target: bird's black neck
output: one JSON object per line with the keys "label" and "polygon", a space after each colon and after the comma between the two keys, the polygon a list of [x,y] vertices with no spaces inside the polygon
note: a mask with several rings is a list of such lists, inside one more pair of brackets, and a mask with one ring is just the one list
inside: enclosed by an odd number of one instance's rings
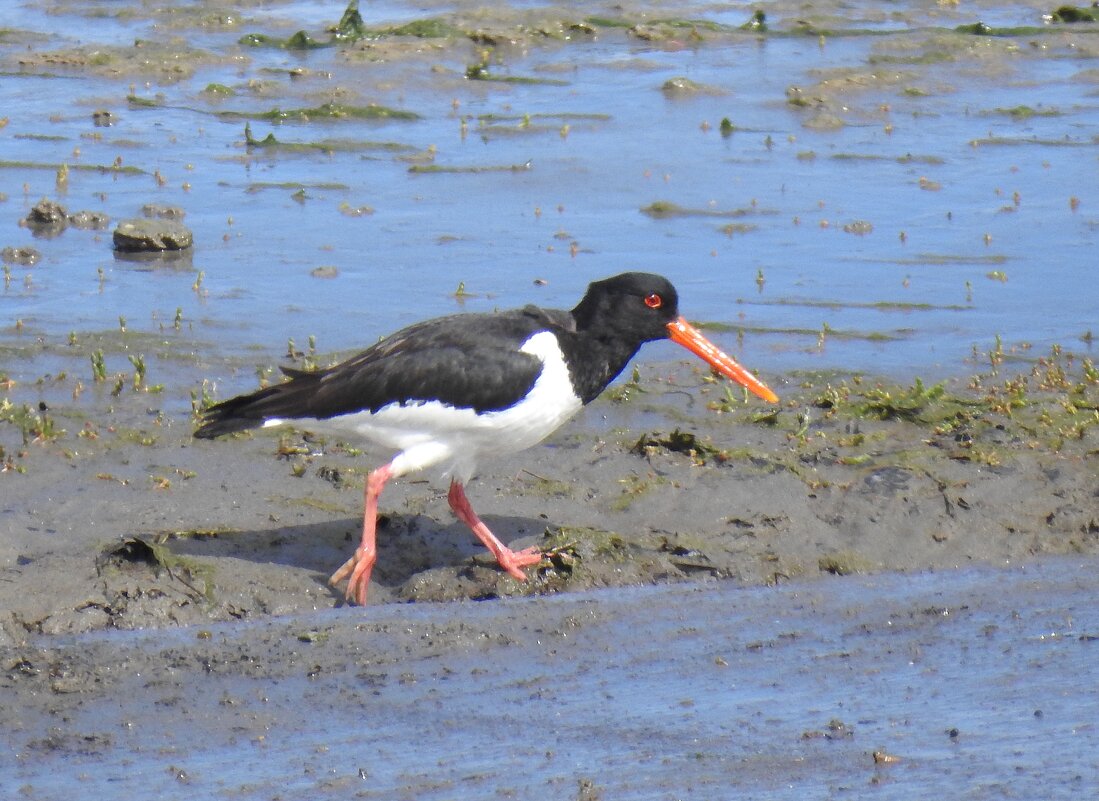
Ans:
{"label": "bird's black neck", "polygon": [[625,367],[643,343],[634,337],[622,337],[620,332],[597,325],[585,325],[585,318],[573,310],[577,325],[577,331],[558,333],[558,340],[568,366],[570,378],[577,395],[585,405],[594,400]]}

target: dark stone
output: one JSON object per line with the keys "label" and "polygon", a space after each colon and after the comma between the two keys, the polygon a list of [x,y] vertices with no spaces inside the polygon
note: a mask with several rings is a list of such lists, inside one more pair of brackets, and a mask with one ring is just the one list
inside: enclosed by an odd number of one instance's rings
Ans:
{"label": "dark stone", "polygon": [[113,234],[114,249],[125,252],[150,252],[183,250],[192,246],[193,240],[191,231],[176,220],[132,218],[120,221]]}
{"label": "dark stone", "polygon": [[63,228],[67,223],[67,214],[65,209],[59,204],[48,199],[42,199],[33,207],[25,219],[26,225],[32,229],[41,228]]}
{"label": "dark stone", "polygon": [[86,211],[86,210],[67,215],[67,219],[70,225],[76,228],[84,230],[104,230],[109,226],[110,220],[109,216],[100,212]]}

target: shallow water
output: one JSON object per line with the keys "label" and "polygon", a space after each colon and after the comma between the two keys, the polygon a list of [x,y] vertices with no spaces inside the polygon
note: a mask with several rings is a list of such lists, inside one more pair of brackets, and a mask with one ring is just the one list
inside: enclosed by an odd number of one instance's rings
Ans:
{"label": "shallow water", "polygon": [[[241,47],[236,41],[247,31],[286,36],[302,27],[321,40],[343,7],[311,2],[244,7],[237,15],[164,13],[122,4],[20,6],[4,24],[19,32],[2,38],[0,158],[8,162],[137,165],[143,176],[71,171],[66,191],[57,191],[53,169],[0,168],[0,245],[39,247],[44,259],[36,268],[13,267],[0,301],[5,338],[63,341],[69,331],[112,329],[122,315],[132,330],[156,331],[179,310],[202,349],[269,362],[291,337],[300,346],[313,334],[321,352],[353,349],[416,319],[461,310],[485,310],[527,303],[569,307],[589,280],[631,267],[665,272],[677,283],[687,316],[733,327],[713,336],[768,375],[801,368],[866,370],[906,377],[961,373],[973,352],[1030,343],[1038,353],[1054,343],[1089,351],[1080,336],[1093,327],[1092,277],[1099,198],[1094,179],[1098,34],[1088,25],[1017,37],[965,37],[948,31],[968,22],[1041,26],[1041,6],[952,9],[913,2],[884,13],[874,5],[815,8],[819,20],[855,35],[729,37],[716,44],[683,40],[643,41],[612,27],[572,42],[545,40],[495,48],[490,69],[498,74],[552,79],[565,85],[469,82],[463,70],[480,57],[478,46],[422,40],[421,53],[380,51],[352,60],[337,48],[303,51]],[[44,195],[121,220],[150,202],[182,205],[198,242],[191,260],[160,268],[114,258],[108,232],[67,231],[53,240],[38,240],[15,224]],[[324,102],[379,103],[421,114],[419,121],[252,121],[253,135],[291,143],[338,139],[356,146],[330,153],[249,152],[243,143],[244,120],[219,118],[218,112],[314,107]],[[19,65],[24,52],[126,44],[138,40],[196,48],[180,76],[154,68],[123,67],[118,74],[60,64]],[[370,25],[470,12],[464,3],[363,5]],[[750,10],[683,3],[674,16],[738,25]],[[530,163],[530,170],[417,174],[408,169],[434,145],[436,166],[505,167]],[[639,211],[657,201],[744,216],[654,218]],[[660,86],[679,75],[714,89],[684,98],[668,97]],[[806,12],[777,5],[768,11],[772,30],[783,31]],[[601,10],[564,7],[545,16],[573,20]],[[630,7],[606,15],[656,17],[674,12]],[[113,111],[115,125],[96,129],[90,116],[96,108]],[[807,126],[820,113],[844,121],[836,130]],[[202,91],[213,82],[234,88],[234,96],[220,99]],[[791,85],[811,100],[804,109],[786,102]],[[727,235],[719,229],[730,221],[758,227]],[[343,203],[374,212],[353,218],[339,212]],[[31,363],[13,369],[19,380],[39,375]],[[339,269],[335,280],[310,276],[324,265]],[[159,108],[128,105],[130,89]],[[842,229],[861,221],[874,228],[862,236]],[[717,129],[723,116],[738,128],[726,138]],[[1053,116],[1005,114],[1020,105]],[[511,117],[482,128],[479,114]],[[660,344],[650,357],[673,356],[676,349]],[[364,141],[401,145],[403,150],[368,148]],[[460,281],[470,297],[453,297]]]}
{"label": "shallow water", "polygon": [[[138,650],[152,659],[106,694],[92,687],[62,714],[67,740],[41,745],[48,727],[62,725],[56,715],[25,719],[6,734],[0,785],[35,799],[128,794],[167,797],[335,797],[445,799],[511,797],[648,799],[738,797],[769,799],[821,799],[868,792],[890,799],[1080,798],[1098,788],[1099,700],[1093,669],[1099,634],[1099,603],[1090,562],[1054,559],[1026,566],[814,581],[773,588],[739,589],[727,583],[625,589],[483,604],[388,606],[209,628],[209,639],[196,638],[194,629],[148,633],[112,632],[46,641],[72,673],[107,649],[132,672]],[[322,632],[315,644],[299,640],[302,632]],[[875,750],[895,759],[876,764]]]}

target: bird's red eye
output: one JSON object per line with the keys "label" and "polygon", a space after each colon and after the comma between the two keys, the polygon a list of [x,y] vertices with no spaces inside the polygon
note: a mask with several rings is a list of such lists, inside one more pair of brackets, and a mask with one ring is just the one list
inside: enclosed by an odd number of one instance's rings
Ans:
{"label": "bird's red eye", "polygon": [[663,304],[663,299],[659,294],[653,293],[646,296],[644,300],[645,305],[653,309],[660,308]]}

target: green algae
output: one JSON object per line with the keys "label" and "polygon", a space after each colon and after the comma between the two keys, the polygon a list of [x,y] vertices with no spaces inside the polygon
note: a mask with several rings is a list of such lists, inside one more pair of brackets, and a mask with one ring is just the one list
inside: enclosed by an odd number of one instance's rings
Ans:
{"label": "green algae", "polygon": [[66,166],[70,171],[83,172],[97,172],[103,174],[140,175],[147,175],[147,171],[137,167],[126,165],[106,165],[72,164],[38,162],[24,161],[0,160],[0,169],[27,169],[57,171]]}
{"label": "green algae", "polygon": [[[136,39],[129,45],[81,44],[68,49],[46,52],[29,49],[20,59],[20,65],[32,69],[46,65],[72,69],[81,69],[99,74],[156,76],[163,79],[176,80],[191,77],[199,67],[228,64],[230,59],[226,56],[188,46],[179,39],[160,41]],[[35,77],[51,77],[35,73]]]}
{"label": "green algae", "polygon": [[869,390],[865,393],[863,401],[855,406],[855,415],[862,417],[871,417],[882,420],[900,419],[909,421],[920,420],[926,422],[931,409],[944,400],[946,392],[944,383],[939,383],[926,388],[921,379],[916,378],[914,384],[909,388],[898,391],[875,388]]}
{"label": "green algae", "polygon": [[617,532],[583,526],[561,526],[546,529],[544,533],[545,553],[551,559],[560,552],[570,555],[574,560],[583,556],[578,552],[581,548],[592,554],[612,558],[616,561],[625,561],[629,556],[630,542]]}
{"label": "green algae", "polygon": [[[489,137],[510,136],[524,136],[554,134],[566,137],[573,125],[579,122],[595,123],[610,120],[611,115],[595,113],[534,113],[521,115],[483,114],[477,117],[476,135],[487,141]],[[464,136],[466,131],[467,118],[462,118],[462,131]]]}
{"label": "green algae", "polygon": [[766,32],[768,29],[765,12],[757,8],[752,14],[748,21],[739,26],[739,30],[755,32]]}
{"label": "green algae", "polygon": [[662,93],[669,98],[675,98],[702,95],[713,95],[724,94],[723,90],[714,86],[700,83],[684,76],[678,76],[666,80],[661,86]]}
{"label": "green algae", "polygon": [[239,39],[237,43],[249,47],[259,48],[263,47],[293,50],[303,50],[324,48],[332,46],[337,42],[333,40],[326,42],[317,42],[304,31],[299,31],[289,37],[277,37],[259,33],[247,33]]}
{"label": "green algae", "polygon": [[220,119],[263,120],[275,122],[291,121],[336,120],[352,119],[357,120],[418,120],[421,116],[414,112],[373,104],[362,106],[348,105],[330,102],[314,107],[287,109],[274,108],[264,112],[221,111],[211,112]]}
{"label": "green algae", "polygon": [[[121,570],[130,565],[143,564],[158,572],[162,570],[171,578],[180,582],[211,604],[214,600],[214,566],[201,564],[195,560],[174,554],[162,541],[151,541],[137,536],[127,538],[119,545],[113,545],[102,552],[96,560],[96,570],[101,573],[108,569]],[[197,587],[200,582],[203,588]]]}
{"label": "green algae", "polygon": [[728,223],[717,229],[722,233],[730,237],[736,234],[746,234],[758,230],[759,226],[752,223]]}
{"label": "green algae", "polygon": [[737,218],[754,215],[772,215],[778,213],[774,211],[755,208],[722,210],[718,209],[684,207],[669,201],[654,201],[653,203],[640,209],[641,213],[654,218],[660,219],[678,217],[704,217]]}
{"label": "green algae", "polygon": [[1090,7],[1077,7],[1065,5],[1057,8],[1051,13],[1050,18],[1052,22],[1069,24],[1099,21],[1099,13],[1094,6]]}
{"label": "green algae", "polygon": [[587,25],[598,28],[612,28],[628,29],[634,24],[622,18],[616,18],[600,16],[588,16],[583,20]]}
{"label": "green algae", "polygon": [[1048,28],[1033,26],[999,27],[993,27],[979,21],[975,23],[957,26],[953,30],[957,33],[976,36],[997,37],[1013,37],[1041,35],[1048,33]]}
{"label": "green algae", "polygon": [[150,98],[144,98],[130,93],[126,99],[129,105],[133,107],[146,108],[158,108],[163,106],[160,102]]}
{"label": "green algae", "polygon": [[685,454],[698,464],[704,463],[708,459],[713,459],[724,462],[727,458],[724,452],[714,446],[710,442],[701,440],[694,434],[675,428],[671,433],[666,435],[659,432],[643,434],[631,447],[631,452],[638,455],[650,455],[658,451],[665,451]]}
{"label": "green algae", "polygon": [[865,28],[834,28],[822,27],[803,20],[797,20],[789,29],[775,29],[768,24],[765,12],[756,9],[746,22],[741,24],[729,24],[705,18],[674,17],[634,20],[624,17],[614,17],[597,15],[585,17],[583,22],[595,28],[621,29],[638,38],[645,40],[663,40],[683,37],[684,32],[697,41],[703,33],[711,35],[773,37],[779,38],[812,37],[888,36],[894,31]]}
{"label": "green algae", "polygon": [[817,300],[800,300],[784,298],[770,300],[766,299],[747,299],[739,298],[736,302],[743,305],[784,306],[815,308],[824,308],[833,310],[852,309],[866,309],[893,312],[928,311],[972,311],[973,307],[968,305],[954,304],[935,304],[919,302],[906,302],[886,301],[864,302]]}
{"label": "green algae", "polygon": [[876,162],[881,161],[894,162],[898,164],[914,164],[941,165],[946,162],[942,157],[931,155],[924,155],[906,154],[899,156],[890,156],[874,154],[841,153],[830,154],[831,159],[839,161],[869,161]]}
{"label": "green algae", "polygon": [[900,265],[923,265],[927,266],[942,265],[999,265],[1007,263],[1008,257],[1002,254],[972,255],[931,253],[920,253],[914,257],[879,260],[879,259],[872,260],[876,262]]}
{"label": "green algae", "polygon": [[1093,147],[1099,143],[1099,136],[1093,136],[1087,139],[1071,139],[1067,137],[1056,139],[1033,137],[1007,137],[994,135],[970,140],[968,144],[973,147],[986,146],[1022,146],[1037,145],[1047,147]]}
{"label": "green algae", "polygon": [[359,4],[358,0],[350,0],[333,31],[335,39],[356,39],[366,35],[366,25],[358,9]]}
{"label": "green algae", "polygon": [[522,123],[534,121],[552,121],[565,123],[589,121],[596,122],[609,121],[613,119],[612,115],[603,113],[558,112],[552,113],[508,114],[491,113],[479,114],[476,118],[478,122],[488,124],[517,122]]}
{"label": "green algae", "polygon": [[29,133],[18,133],[13,135],[12,139],[21,140],[51,142],[69,141],[70,138],[66,136]]}
{"label": "green algae", "polygon": [[[949,459],[993,466],[1005,464],[1017,454],[1040,449],[1057,452],[1070,448],[1087,450],[1086,434],[1099,426],[1099,371],[1092,360],[1068,353],[1055,346],[1048,355],[1030,359],[1029,371],[1001,377],[996,368],[1004,359],[993,358],[994,373],[974,376],[964,391],[949,391],[943,383],[927,386],[918,378],[909,386],[881,383],[869,385],[858,376],[835,383],[833,376],[816,376],[801,382],[802,391],[809,394],[811,406],[825,410],[825,420],[862,421],[911,425],[927,433],[919,434],[919,444],[891,449],[888,462],[917,468],[933,456],[923,448],[944,449]],[[801,444],[820,453],[830,448],[861,449],[869,439],[863,434],[828,435],[818,428],[817,435]],[[861,452],[838,454],[845,464],[866,464]]]}
{"label": "green algae", "polygon": [[482,62],[467,66],[465,76],[468,80],[530,85],[563,86],[568,86],[569,82],[564,80],[526,76],[508,75],[502,75],[491,71],[487,63]]}
{"label": "green algae", "polygon": [[870,560],[853,551],[838,551],[818,558],[818,568],[821,572],[825,572],[840,576],[853,575],[873,572],[878,566]]}
{"label": "green algae", "polygon": [[925,66],[952,62],[958,59],[958,54],[944,48],[935,48],[913,55],[873,54],[868,58],[867,63],[872,66],[879,65],[904,65]]}
{"label": "green algae", "polygon": [[425,38],[446,38],[465,35],[463,31],[442,19],[434,18],[428,18],[419,20],[414,20],[404,24],[379,30],[376,35],[383,36]]}
{"label": "green algae", "polygon": [[577,490],[573,485],[566,481],[544,477],[527,470],[522,471],[534,481],[524,482],[524,493],[532,493],[539,496],[549,498],[565,498],[572,497]]}
{"label": "green algae", "polygon": [[894,35],[893,31],[879,29],[857,28],[837,28],[823,27],[808,21],[797,20],[791,29],[778,31],[772,29],[768,30],[767,35],[774,35],[788,37],[838,38],[843,37],[880,37]]}
{"label": "green algae", "polygon": [[391,142],[383,142],[364,140],[345,140],[327,139],[314,142],[286,142],[279,140],[271,133],[262,139],[254,139],[250,125],[246,123],[244,131],[245,143],[247,148],[290,153],[315,152],[329,153],[340,152],[380,151],[397,153],[415,151],[414,146]]}
{"label": "green algae", "polygon": [[741,28],[701,18],[667,18],[652,21],[650,25],[666,26],[673,29],[684,30],[703,30],[716,33],[721,32],[732,32]]}
{"label": "green algae", "polygon": [[493,124],[480,124],[476,131],[476,135],[486,140],[492,137],[513,136],[526,136],[558,133],[562,131],[560,126],[544,124],[528,124],[520,123],[515,125]]}
{"label": "green algae", "polygon": [[991,111],[986,113],[1009,116],[1017,120],[1025,120],[1034,117],[1052,117],[1061,116],[1062,113],[1056,109],[1036,109],[1030,106],[1024,105],[1020,105],[1009,108],[996,108]]}
{"label": "green algae", "polygon": [[318,182],[308,183],[289,181],[285,182],[252,182],[247,185],[246,191],[250,193],[268,189],[291,190],[302,191],[308,189],[349,191],[351,186],[338,182]]}
{"label": "green algae", "polygon": [[873,342],[881,342],[902,341],[910,338],[917,333],[912,329],[898,329],[890,332],[878,331],[860,331],[848,329],[835,329],[826,324],[819,328],[749,326],[710,321],[693,323],[700,329],[728,333],[745,333],[796,336],[811,336],[818,339],[829,338],[844,340],[859,340]]}
{"label": "green algae", "polygon": [[117,440],[121,443],[136,445],[143,447],[152,447],[158,444],[158,437],[142,429],[127,427],[116,427],[114,432]]}
{"label": "green algae", "polygon": [[152,99],[138,97],[132,94],[126,98],[132,106],[143,108],[161,108],[182,110],[200,114],[211,115],[223,120],[262,120],[272,122],[330,120],[405,120],[409,121],[421,119],[420,115],[414,112],[371,103],[364,106],[350,105],[328,102],[318,106],[289,109],[274,108],[264,111],[211,110],[186,106],[167,105]]}
{"label": "green algae", "polygon": [[65,430],[57,427],[53,415],[47,413],[44,404],[36,408],[27,403],[16,404],[6,398],[0,398],[0,423],[7,423],[16,427],[21,433],[24,446],[33,442],[48,442],[64,436]]}
{"label": "green algae", "polygon": [[415,164],[409,167],[408,172],[414,174],[469,174],[499,172],[523,172],[532,170],[532,161],[521,164],[505,165],[464,165]]}
{"label": "green algae", "polygon": [[331,37],[324,41],[316,39],[305,31],[299,31],[289,37],[279,37],[261,33],[247,33],[237,41],[244,46],[297,50],[321,49],[366,39],[380,39],[392,37],[403,37],[429,39],[472,36],[439,17],[408,21],[399,25],[373,28],[367,26],[360,13],[358,0],[351,0],[345,9],[338,23],[330,29]]}

